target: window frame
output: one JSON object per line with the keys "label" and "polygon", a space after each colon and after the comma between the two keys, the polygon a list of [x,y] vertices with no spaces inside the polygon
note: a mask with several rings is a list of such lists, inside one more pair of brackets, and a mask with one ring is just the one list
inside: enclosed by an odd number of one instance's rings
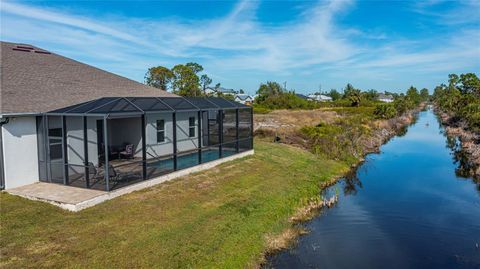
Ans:
{"label": "window frame", "polygon": [[[195,118],[197,117],[191,116],[193,117],[189,117],[189,138],[193,138],[196,137],[196,131],[195,133],[196,127],[196,123],[194,122],[196,122]],[[193,122],[192,120],[193,118]]]}
{"label": "window frame", "polygon": [[[165,130],[165,120],[163,119],[157,119],[156,122],[156,140],[157,144],[165,143],[166,139]],[[161,127],[163,128],[159,129],[159,122],[163,123],[161,125]],[[160,134],[162,134],[162,138],[160,142],[159,140]]]}

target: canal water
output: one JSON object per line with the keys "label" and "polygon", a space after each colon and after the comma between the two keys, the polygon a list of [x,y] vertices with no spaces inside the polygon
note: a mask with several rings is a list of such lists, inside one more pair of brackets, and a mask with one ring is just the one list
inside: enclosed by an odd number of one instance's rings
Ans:
{"label": "canal water", "polygon": [[299,238],[298,243],[291,249],[281,252],[270,258],[266,267],[281,268],[370,268],[480,268],[480,186],[472,179],[457,176],[459,163],[455,159],[452,151],[433,112],[429,110],[420,113],[417,122],[409,128],[405,135],[394,138],[381,148],[381,153],[368,155],[365,162],[356,171],[326,191],[325,196],[329,197],[336,192],[340,193],[339,202],[335,207],[325,210],[316,218],[305,224],[310,233]]}

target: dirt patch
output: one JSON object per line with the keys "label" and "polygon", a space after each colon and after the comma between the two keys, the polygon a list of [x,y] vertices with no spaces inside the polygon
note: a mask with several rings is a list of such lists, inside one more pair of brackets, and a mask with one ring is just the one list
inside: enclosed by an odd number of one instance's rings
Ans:
{"label": "dirt patch", "polygon": [[254,131],[272,133],[276,133],[281,136],[287,135],[293,133],[302,127],[307,126],[315,125],[321,122],[328,123],[332,123],[336,118],[340,117],[335,111],[331,111],[324,109],[319,109],[315,110],[276,110],[267,114],[254,114]]}
{"label": "dirt patch", "polygon": [[[309,140],[301,133],[300,128],[307,126],[315,126],[321,124],[335,124],[335,121],[343,117],[349,117],[352,115],[346,114],[340,114],[334,111],[327,109],[320,109],[316,110],[279,110],[266,114],[255,115],[254,120],[254,133],[256,137],[271,140],[282,143],[309,150],[312,146]],[[418,109],[408,112],[403,115],[387,120],[373,120],[367,124],[367,128],[371,130],[369,135],[361,137],[354,144],[359,146],[362,149],[360,153],[356,154],[357,158],[362,159],[361,155],[373,152],[377,152],[380,146],[387,142],[390,138],[400,133],[409,125],[414,122],[416,113],[425,107],[423,103]]]}

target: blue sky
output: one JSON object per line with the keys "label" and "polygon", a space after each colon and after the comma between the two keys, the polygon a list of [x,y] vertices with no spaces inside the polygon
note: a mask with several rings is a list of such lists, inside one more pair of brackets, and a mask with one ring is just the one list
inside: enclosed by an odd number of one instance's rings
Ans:
{"label": "blue sky", "polygon": [[148,67],[160,65],[172,67],[176,64],[194,61],[203,65],[207,74],[225,87],[245,90],[253,94],[261,82],[270,81],[287,82],[287,88],[306,93],[334,88],[341,90],[348,83],[363,89],[386,90],[400,92],[411,86],[431,88],[446,80],[449,73],[480,72],[480,1],[355,1],[351,0],[331,1],[85,1],[1,1],[0,38],[5,41],[29,43],[141,82]]}

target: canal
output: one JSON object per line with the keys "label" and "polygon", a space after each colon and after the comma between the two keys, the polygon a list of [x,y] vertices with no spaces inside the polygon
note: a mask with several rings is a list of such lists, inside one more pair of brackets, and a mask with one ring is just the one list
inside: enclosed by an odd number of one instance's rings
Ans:
{"label": "canal", "polygon": [[322,211],[320,215],[304,225],[311,233],[299,238],[298,243],[290,249],[279,253],[269,259],[266,267],[283,268],[410,268],[480,268],[480,187],[470,178],[459,177],[456,172],[458,165],[436,118],[431,109],[420,113],[417,122],[409,128],[405,135],[396,137],[383,146],[380,153],[368,155],[365,162],[353,173],[322,193],[328,197],[336,192],[340,193],[339,202],[335,207]]}

